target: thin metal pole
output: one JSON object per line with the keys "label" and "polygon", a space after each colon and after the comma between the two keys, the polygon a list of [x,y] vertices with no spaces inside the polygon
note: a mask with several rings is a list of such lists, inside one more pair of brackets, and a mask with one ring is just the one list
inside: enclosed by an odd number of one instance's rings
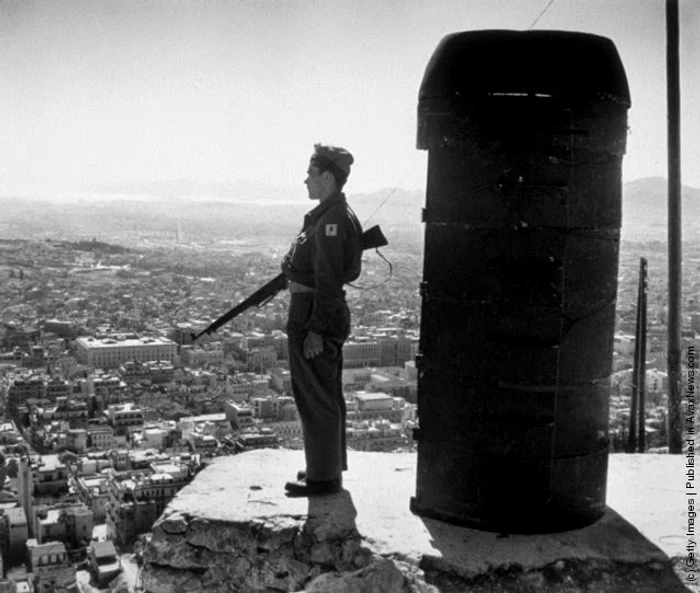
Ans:
{"label": "thin metal pole", "polygon": [[646,449],[646,356],[647,350],[646,346],[647,340],[647,258],[640,258],[640,286],[638,339],[639,349],[638,370],[637,385],[639,413],[637,446],[639,452],[644,453]]}
{"label": "thin metal pole", "polygon": [[637,425],[639,413],[638,411],[639,399],[640,354],[641,342],[640,338],[642,289],[642,265],[640,260],[640,273],[638,283],[638,289],[636,315],[635,332],[634,357],[632,373],[632,388],[630,405],[629,428],[627,450],[628,453],[637,453],[637,444],[638,429]]}
{"label": "thin metal pole", "polygon": [[682,454],[681,391],[681,309],[682,305],[681,288],[682,276],[681,263],[682,257],[680,135],[680,92],[679,69],[679,0],[666,0],[667,63],[668,155],[668,330],[668,349],[667,356],[669,387],[668,401],[669,411],[669,453]]}

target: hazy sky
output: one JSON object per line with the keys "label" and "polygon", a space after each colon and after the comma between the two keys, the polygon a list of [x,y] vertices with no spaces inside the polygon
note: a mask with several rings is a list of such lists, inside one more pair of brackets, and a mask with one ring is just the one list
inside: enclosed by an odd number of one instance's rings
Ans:
{"label": "hazy sky", "polygon": [[[264,180],[271,184],[303,190],[301,184],[314,141],[344,145],[357,157],[348,189],[349,193],[395,186],[424,188],[426,154],[415,149],[417,93],[427,61],[443,35],[458,31],[496,28],[528,30],[550,0],[0,0],[0,195],[49,194],[95,185],[183,179],[206,181]],[[534,28],[587,31],[613,39],[627,71],[632,98],[624,180],[666,173],[665,0],[555,0]],[[683,95],[683,183],[700,188],[700,119],[694,111],[700,103],[700,1],[681,0],[681,60]]]}

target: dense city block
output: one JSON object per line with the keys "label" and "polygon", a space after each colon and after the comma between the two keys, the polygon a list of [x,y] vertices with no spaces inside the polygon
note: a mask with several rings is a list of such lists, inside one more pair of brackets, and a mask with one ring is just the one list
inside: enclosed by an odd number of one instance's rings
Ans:
{"label": "dense city block", "polygon": [[[21,213],[9,217],[0,240],[0,521],[3,575],[11,582],[70,591],[84,572],[97,589],[125,572],[124,553],[132,551],[175,495],[217,456],[240,454],[259,447],[302,448],[301,428],[291,390],[285,323],[288,295],[282,292],[264,306],[248,310],[212,334],[193,341],[194,335],[279,273],[280,257],[295,228],[281,223],[270,232],[262,221],[252,222],[248,231],[227,239],[214,219],[206,234],[201,218],[161,228],[166,211],[149,226],[142,212],[121,209],[121,223],[134,217],[141,222],[99,228],[99,240],[85,233],[86,218],[109,211],[107,203],[86,209],[86,217],[78,216],[79,205],[57,209],[52,224],[31,214],[36,205],[29,202]],[[344,349],[343,383],[348,412],[348,448],[358,451],[410,451],[414,449],[422,248],[420,221],[407,222],[398,213],[385,228],[391,244],[384,251],[394,269],[373,252],[366,252],[358,287],[347,287],[354,331]],[[610,451],[625,451],[629,433],[639,257],[649,261],[647,355],[645,365],[645,448],[663,452],[668,442],[668,380],[666,372],[666,243],[658,227],[636,233],[630,224],[621,244],[614,361],[610,390]],[[685,246],[683,349],[693,345],[700,328],[699,278],[700,246],[693,241]]]}

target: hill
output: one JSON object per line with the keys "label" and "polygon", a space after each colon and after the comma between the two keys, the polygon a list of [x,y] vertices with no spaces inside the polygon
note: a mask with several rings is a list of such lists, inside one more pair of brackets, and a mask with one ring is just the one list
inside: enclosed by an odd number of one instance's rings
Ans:
{"label": "hill", "polygon": [[[131,245],[134,237],[153,236],[161,239],[206,241],[219,240],[263,242],[286,246],[299,229],[303,215],[313,206],[298,188],[292,192],[255,183],[235,184],[208,184],[181,182],[114,188],[125,191],[154,192],[133,194],[92,194],[89,198],[67,203],[45,202],[16,199],[0,199],[4,220],[0,227],[0,238],[25,238],[29,236],[72,240],[88,238]],[[396,188],[386,188],[372,193],[349,194],[349,201],[364,225],[380,224],[394,246],[422,241],[421,211],[425,201],[425,191]],[[656,177],[636,180],[623,184],[623,237],[630,239],[665,239],[667,217],[667,188],[665,179]],[[700,218],[700,190],[685,186],[683,190],[684,237],[691,238]]]}
{"label": "hill", "polygon": [[[640,236],[658,238],[666,236],[668,216],[668,185],[666,179],[659,177],[651,177],[632,181],[624,184],[623,189],[623,236],[635,237]],[[700,189],[682,186],[682,214],[684,236],[697,227],[700,216]]]}

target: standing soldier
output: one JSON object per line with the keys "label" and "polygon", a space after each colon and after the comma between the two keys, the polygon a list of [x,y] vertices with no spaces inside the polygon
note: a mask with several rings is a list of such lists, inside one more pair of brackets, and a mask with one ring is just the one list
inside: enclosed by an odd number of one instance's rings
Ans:
{"label": "standing soldier", "polygon": [[291,294],[287,328],[292,390],[301,421],[306,463],[306,469],[298,473],[296,481],[290,481],[285,486],[288,496],[300,497],[335,493],[342,488],[342,471],[347,470],[346,439],[346,409],[342,386],[342,347],[350,332],[350,314],[342,285],[357,279],[361,269],[361,225],[350,208],[342,191],[354,159],[348,151],[338,147],[315,144],[305,181],[310,199],[320,203],[306,214],[301,231],[294,241],[282,264]]}

